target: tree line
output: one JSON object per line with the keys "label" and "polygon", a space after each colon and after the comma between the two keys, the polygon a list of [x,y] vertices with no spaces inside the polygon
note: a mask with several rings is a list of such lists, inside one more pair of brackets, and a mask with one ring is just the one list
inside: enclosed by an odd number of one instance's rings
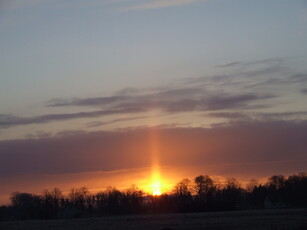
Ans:
{"label": "tree line", "polygon": [[300,173],[286,177],[282,175],[273,175],[264,183],[260,183],[255,179],[251,179],[244,187],[234,178],[229,178],[222,184],[215,181],[207,175],[202,175],[198,176],[192,181],[188,179],[184,179],[178,182],[170,194],[163,194],[159,196],[147,195],[141,190],[134,185],[125,190],[121,191],[114,187],[109,187],[104,191],[93,194],[86,187],[76,188],[72,188],[68,194],[64,195],[60,189],[45,190],[39,195],[27,193],[17,192],[12,193],[10,197],[10,205],[0,207],[0,220],[50,219],[65,218],[96,217],[110,215],[133,214],[160,213],[223,211],[250,209],[279,208],[300,208],[307,207],[307,173]]}

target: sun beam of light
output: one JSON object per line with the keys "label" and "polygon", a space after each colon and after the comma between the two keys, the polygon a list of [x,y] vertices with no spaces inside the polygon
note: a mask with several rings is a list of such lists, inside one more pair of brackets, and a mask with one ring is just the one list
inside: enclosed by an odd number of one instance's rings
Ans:
{"label": "sun beam of light", "polygon": [[161,195],[162,193],[162,183],[160,177],[160,173],[159,169],[156,168],[152,173],[152,182],[150,188],[151,186],[151,191],[152,195],[157,196]]}
{"label": "sun beam of light", "polygon": [[159,160],[160,152],[159,134],[158,130],[153,129],[150,134],[150,150],[152,163],[151,176],[151,182],[149,188],[150,193],[155,196],[158,196],[162,194],[162,183],[160,173],[160,158]]}

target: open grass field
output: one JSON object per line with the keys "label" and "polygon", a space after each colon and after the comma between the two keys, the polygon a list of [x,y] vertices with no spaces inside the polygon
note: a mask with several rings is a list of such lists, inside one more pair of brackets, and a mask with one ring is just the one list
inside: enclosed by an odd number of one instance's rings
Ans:
{"label": "open grass field", "polygon": [[245,230],[300,230],[307,229],[307,209],[292,209],[288,210],[268,210],[246,211],[207,213],[168,214],[146,215],[137,215],[94,218],[73,219],[51,220],[14,221],[0,222],[0,229],[3,230],[86,230],[109,230],[122,229],[129,230],[134,229],[143,230],[158,230],[167,229],[178,230],[191,229],[196,230],[200,229],[217,230],[230,230],[234,229]]}

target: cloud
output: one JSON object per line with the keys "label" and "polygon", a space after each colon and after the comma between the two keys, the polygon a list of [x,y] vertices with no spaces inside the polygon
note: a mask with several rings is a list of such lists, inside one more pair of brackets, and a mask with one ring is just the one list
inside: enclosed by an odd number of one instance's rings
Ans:
{"label": "cloud", "polygon": [[265,121],[272,120],[285,120],[289,119],[298,120],[306,119],[307,113],[307,111],[292,111],[290,112],[269,113],[255,113],[263,120],[267,120]]}
{"label": "cloud", "polygon": [[254,91],[259,91],[269,90],[272,92],[282,92],[286,86],[288,91],[290,87],[297,87],[297,84],[305,84],[307,81],[307,74],[303,72],[304,73],[295,73],[295,70],[288,67],[285,63],[286,59],[284,58],[269,58],[271,59],[258,60],[254,61],[246,62],[241,61],[233,62],[223,65],[219,65],[219,67],[237,66],[236,70],[228,70],[228,73],[224,74],[217,75],[210,77],[204,77],[192,79],[191,83],[199,83],[206,82],[210,79],[214,84],[226,87],[236,86],[238,89]]}
{"label": "cloud", "polygon": [[273,66],[280,65],[285,61],[285,58],[279,58],[278,57],[274,58],[262,59],[258,60],[245,62],[243,61],[239,61],[231,62],[226,64],[218,65],[218,67],[225,67],[238,66],[242,67],[246,66],[265,65]]}
{"label": "cloud", "polygon": [[[11,114],[4,114],[0,115],[0,128],[5,128],[22,125],[37,124],[41,124],[56,121],[62,121],[71,119],[90,118],[102,118],[105,120],[89,124],[90,127],[109,124],[117,122],[133,120],[132,116],[146,117],[148,112],[154,112],[150,115],[168,115],[184,113],[201,112],[208,112],[213,111],[223,113],[231,111],[232,115],[244,112],[251,111],[255,113],[260,109],[277,106],[281,103],[271,99],[286,97],[290,86],[296,87],[298,83],[304,83],[307,79],[307,75],[302,73],[296,74],[288,70],[286,66],[282,65],[283,59],[274,58],[272,59],[258,60],[253,62],[240,62],[225,64],[241,66],[240,68],[229,72],[228,74],[216,75],[190,79],[182,79],[181,81],[173,82],[169,86],[148,88],[126,88],[111,95],[107,96],[80,98],[76,97],[72,98],[57,98],[47,101],[45,105],[50,108],[63,109],[63,113],[52,113],[39,116],[27,117],[15,116]],[[76,112],[72,113],[71,107],[78,107],[73,110],[79,109],[84,112]],[[95,109],[95,111],[84,111],[84,109]],[[258,111],[257,120],[261,117]],[[125,119],[113,116],[124,116]],[[297,88],[292,89],[297,92]],[[300,92],[305,93],[304,89]],[[287,90],[283,89],[287,86]],[[243,118],[247,118],[245,114]],[[295,116],[287,116],[291,118]]]}
{"label": "cloud", "polygon": [[262,64],[277,65],[281,64],[287,59],[285,58],[273,57],[275,58],[270,58],[257,60],[253,61],[246,62],[242,62],[247,65],[257,65]]}
{"label": "cloud", "polygon": [[153,0],[148,3],[142,4],[141,4],[125,8],[124,11],[135,10],[144,10],[161,8],[172,7],[176,6],[185,5],[197,2],[202,0]]}
{"label": "cloud", "polygon": [[134,117],[128,118],[130,117],[125,118],[121,118],[108,121],[104,122],[96,121],[97,122],[92,122],[88,123],[87,127],[94,127],[101,126],[114,123],[125,121],[137,120],[138,119],[149,118],[145,116],[141,116],[139,117]]}
{"label": "cloud", "polygon": [[145,94],[127,97],[122,102],[113,105],[113,108],[142,108],[147,111],[159,109],[163,112],[170,113],[176,113],[188,111],[200,110],[204,109],[205,105],[205,98],[211,97],[206,93],[204,89],[196,87],[184,87],[180,88],[157,89],[157,92],[149,94]]}
{"label": "cloud", "polygon": [[306,120],[307,116],[307,111],[294,111],[292,112],[283,112],[275,113],[269,112],[265,113],[257,112],[215,112],[206,114],[205,116],[209,116],[219,118],[225,118],[230,120],[230,122],[236,121],[243,122],[241,121],[256,122],[264,122],[281,121],[285,121],[290,120],[295,121],[302,120]]}
{"label": "cloud", "polygon": [[37,124],[46,123],[53,121],[62,121],[71,119],[88,118],[92,118],[110,115],[120,114],[131,113],[140,112],[140,108],[123,108],[125,109],[109,110],[104,110],[88,112],[68,113],[52,114],[48,114],[40,116],[30,117],[19,117],[11,115],[4,114],[0,114],[0,128],[4,128],[21,125]]}
{"label": "cloud", "polygon": [[238,65],[242,63],[243,62],[230,62],[232,63],[228,63],[223,65],[219,65],[219,67],[229,67]]}
{"label": "cloud", "polygon": [[286,86],[304,83],[307,81],[307,75],[305,74],[296,74],[289,77],[283,78],[276,78],[266,79],[266,80],[255,83],[252,83],[246,86],[246,88],[258,88],[272,86],[278,87],[279,86]]}
{"label": "cloud", "polygon": [[276,97],[273,95],[267,95],[247,94],[242,94],[240,95],[233,95],[229,96],[213,97],[208,103],[208,110],[221,110],[225,109],[242,108],[248,109],[249,108],[255,108],[252,106],[247,104],[255,101],[267,99]]}
{"label": "cloud", "polygon": [[[257,170],[267,174],[261,170],[262,165],[271,162],[283,162],[284,169],[281,173],[288,173],[292,170],[307,170],[306,165],[302,168],[289,168],[286,162],[307,162],[307,145],[306,139],[307,133],[307,122],[289,122],[272,121],[268,122],[250,122],[236,123],[229,126],[221,126],[209,129],[203,128],[178,128],[174,127],[166,128],[143,128],[104,132],[78,132],[64,133],[50,137],[44,137],[37,139],[31,139],[0,141],[0,179],[8,176],[29,175],[41,175],[64,174],[100,171],[107,171],[151,167],[152,151],[153,145],[160,156],[161,165],[201,167],[205,169],[213,166],[220,167],[216,170],[222,173],[224,168],[218,165],[228,165],[229,170],[237,168],[238,164],[246,165],[258,163]],[[247,170],[250,175],[257,172]]]}
{"label": "cloud", "polygon": [[[48,102],[48,106],[90,106],[88,107],[106,106],[115,110],[115,111],[124,110],[131,108],[139,108],[140,111],[148,111],[152,109],[160,109],[165,112],[172,113],[190,111],[197,111],[218,110],[234,108],[250,108],[249,103],[260,101],[267,99],[274,98],[276,95],[268,94],[246,93],[236,94],[238,93],[214,92],[210,92],[206,87],[192,86],[187,85],[179,88],[157,88],[156,92],[147,94],[146,93],[133,95],[132,93],[127,96],[99,97],[91,98],[85,98],[83,99],[79,98],[64,100],[66,99],[55,99]],[[136,110],[131,109],[134,113]]]}
{"label": "cloud", "polygon": [[[239,84],[244,87],[251,85],[256,87],[260,80],[262,82],[260,83],[270,80],[271,77],[277,75],[277,79],[280,80],[285,77],[282,75],[288,75],[288,68],[282,65],[271,64],[263,66],[264,65],[258,66],[256,65],[251,68],[250,65],[237,64],[240,68],[234,71],[230,71],[226,74],[219,74],[212,76],[205,76],[194,78],[187,79],[186,83],[191,84],[198,84],[203,83],[216,85],[221,84],[228,86],[233,83],[237,85]],[[271,62],[266,63],[267,64]]]}
{"label": "cloud", "polygon": [[[183,99],[189,97],[193,97],[201,95],[203,93],[205,93],[203,88],[197,87],[184,87],[180,88],[156,88],[155,90],[149,89],[145,90],[141,93],[138,91],[132,91],[127,95],[117,95],[109,97],[103,97],[83,98],[63,99],[59,98],[53,99],[47,102],[47,106],[55,107],[66,106],[95,106],[93,107],[109,106],[117,108],[123,106],[118,106],[118,104],[124,105],[133,104],[137,104],[140,102],[145,102],[151,104],[161,103],[161,101],[174,100]],[[123,94],[123,90],[118,93]],[[149,91],[149,93],[146,92]]]}
{"label": "cloud", "polygon": [[300,91],[304,94],[307,94],[307,88],[303,89]]}
{"label": "cloud", "polygon": [[123,100],[126,98],[123,96],[115,96],[111,97],[98,97],[82,99],[77,98],[69,99],[70,100],[65,99],[57,98],[50,100],[47,102],[47,106],[53,107],[68,106],[82,106],[93,105],[93,106],[97,105],[101,106],[102,105],[106,105],[118,102]]}
{"label": "cloud", "polygon": [[232,120],[239,120],[241,121],[246,120],[250,120],[251,118],[250,116],[244,113],[240,112],[214,112],[212,113],[207,114],[204,116],[208,116],[218,118],[226,118]]}
{"label": "cloud", "polygon": [[[167,113],[178,113],[196,111],[207,111],[229,109],[246,109],[255,108],[253,104],[254,102],[261,101],[265,99],[269,99],[274,97],[274,95],[266,95],[247,93],[249,94],[223,94],[225,95],[215,94],[211,95],[207,93],[202,89],[198,88],[183,88],[179,89],[173,89],[165,90],[152,94],[148,94],[124,97],[120,96],[108,97],[77,99],[66,100],[62,99],[55,99],[48,102],[48,106],[58,107],[71,106],[99,107],[104,109],[87,112],[70,113],[48,114],[40,116],[30,117],[20,117],[4,114],[0,115],[0,128],[4,128],[21,125],[38,124],[56,121],[62,121],[71,119],[92,118],[114,115],[124,115],[137,113],[142,114],[142,113],[154,110],[161,110],[160,114]],[[122,121],[119,119],[114,119],[111,123]],[[102,122],[106,124],[111,122]]]}
{"label": "cloud", "polygon": [[307,80],[307,74],[303,74],[299,73],[301,74],[296,74],[291,77],[290,78],[289,80],[293,82],[299,83],[302,82],[306,82]]}
{"label": "cloud", "polygon": [[253,77],[261,75],[267,75],[280,72],[286,69],[282,66],[270,66],[265,68],[256,70],[244,71],[239,74],[242,76],[249,77]]}

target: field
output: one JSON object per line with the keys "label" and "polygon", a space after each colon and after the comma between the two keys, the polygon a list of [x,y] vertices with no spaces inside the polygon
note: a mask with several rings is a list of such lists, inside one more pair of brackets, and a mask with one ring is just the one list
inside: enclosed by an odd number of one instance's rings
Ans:
{"label": "field", "polygon": [[196,230],[200,229],[213,230],[230,230],[234,229],[245,230],[299,230],[307,229],[307,209],[291,209],[289,210],[276,210],[246,211],[207,213],[170,214],[142,215],[121,216],[96,218],[73,219],[55,220],[12,221],[0,222],[0,229],[3,230],[86,230],[107,230],[124,229],[129,230],[133,229],[146,230],[178,230],[191,229]]}

